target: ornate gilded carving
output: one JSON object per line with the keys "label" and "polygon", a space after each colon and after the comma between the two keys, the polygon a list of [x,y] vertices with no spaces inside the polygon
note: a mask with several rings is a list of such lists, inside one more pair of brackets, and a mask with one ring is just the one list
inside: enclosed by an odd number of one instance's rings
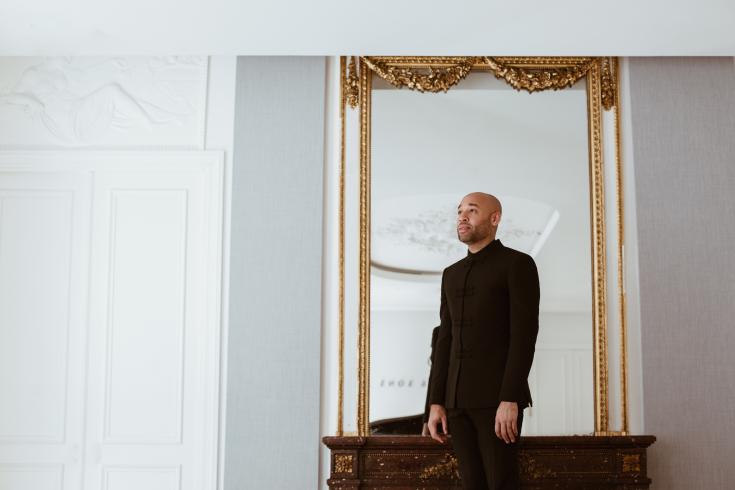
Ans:
{"label": "ornate gilded carving", "polygon": [[601,78],[601,99],[602,105],[605,110],[609,110],[616,106],[617,68],[616,58],[605,57],[600,60]]}
{"label": "ornate gilded carving", "polygon": [[369,301],[370,289],[370,204],[371,122],[371,102],[372,76],[369,70],[361,69],[360,74],[360,232],[359,280],[360,284],[358,347],[358,392],[357,425],[359,435],[370,435],[368,412],[369,408],[370,327],[370,305]]}
{"label": "ornate gilded carving", "polygon": [[557,476],[553,470],[537,461],[534,457],[529,454],[524,452],[519,452],[519,465],[521,473],[526,475],[531,480],[535,480],[552,477],[552,478]]}
{"label": "ornate gilded carving", "polygon": [[641,463],[640,454],[622,454],[622,473],[632,473],[639,474],[641,471]]}
{"label": "ornate gilded carving", "polygon": [[357,107],[359,102],[359,80],[355,61],[355,57],[350,57],[350,59],[347,70],[347,74],[345,76],[344,69],[342,70],[343,78],[343,91],[345,95],[345,101],[353,109]]}
{"label": "ornate gilded carving", "polygon": [[422,92],[445,92],[458,83],[468,75],[472,69],[475,59],[471,57],[465,58],[455,65],[436,67],[430,65],[425,67],[399,66],[393,65],[366,57],[361,57],[362,61],[379,76],[397,88],[405,87]]}
{"label": "ornate gilded carving", "polygon": [[608,431],[608,370],[607,347],[607,295],[605,217],[604,173],[601,130],[600,73],[599,63],[594,63],[589,70],[587,78],[590,167],[590,189],[592,226],[591,230],[592,236],[593,320],[593,349],[595,380],[595,434],[602,435]]}
{"label": "ornate gilded carving", "polygon": [[618,290],[618,310],[620,325],[619,333],[620,363],[620,400],[621,420],[620,435],[627,435],[628,431],[627,396],[628,392],[627,371],[627,326],[626,311],[625,278],[624,268],[625,264],[624,247],[625,242],[624,225],[623,185],[624,179],[622,164],[621,122],[620,118],[619,63],[618,58],[612,58],[612,65],[614,77],[612,80],[615,104],[614,109],[616,172],[616,199],[617,211],[616,215],[617,233],[617,246],[618,266],[617,270]]}
{"label": "ornate gilded carving", "polygon": [[423,480],[430,479],[450,479],[459,480],[458,462],[455,456],[447,454],[444,462],[433,465],[426,468],[420,473],[419,478]]}
{"label": "ornate gilded carving", "polygon": [[446,67],[461,64],[471,58],[478,62],[478,58],[474,57],[460,56],[370,56],[369,61],[378,62],[388,65],[416,68],[426,68],[430,66],[437,67]]}
{"label": "ornate gilded carving", "polygon": [[341,94],[340,113],[340,157],[339,180],[339,255],[338,259],[339,265],[338,329],[338,408],[337,435],[343,435],[344,427],[343,409],[344,405],[344,380],[345,308],[345,293],[344,289],[345,267],[345,154],[345,101],[347,97],[347,88],[345,72],[346,66],[346,59],[343,55],[340,59]]}
{"label": "ornate gilded carving", "polygon": [[502,60],[502,58],[483,57],[484,62],[489,66],[496,78],[504,80],[517,90],[524,90],[532,92],[550,89],[557,90],[571,86],[586,75],[595,60],[591,58],[584,58],[570,65],[533,68],[528,68],[521,66],[515,66]]}
{"label": "ornate gilded carving", "polygon": [[336,454],[334,457],[334,473],[353,473],[353,465],[354,459],[353,455],[349,454]]}
{"label": "ornate gilded carving", "polygon": [[[398,88],[404,87],[422,92],[445,92],[456,85],[474,69],[491,71],[496,78],[503,80],[516,89],[531,92],[547,90],[558,90],[569,87],[587,74],[593,64],[599,63],[602,71],[602,98],[603,106],[607,111],[615,105],[616,79],[616,58],[527,57],[361,57],[360,62],[389,83]],[[355,57],[350,57],[348,74],[344,81],[347,101],[352,108],[357,107],[359,98],[358,77],[355,66]]]}
{"label": "ornate gilded carving", "polygon": [[561,57],[552,56],[548,57],[493,57],[494,60],[498,61],[507,66],[512,66],[526,68],[534,70],[549,69],[549,68],[574,66],[587,64],[594,60],[594,58],[586,57]]}

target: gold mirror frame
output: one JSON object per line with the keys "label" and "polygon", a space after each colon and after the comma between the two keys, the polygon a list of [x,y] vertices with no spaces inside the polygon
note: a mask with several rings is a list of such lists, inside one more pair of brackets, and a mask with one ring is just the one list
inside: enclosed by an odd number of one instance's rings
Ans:
{"label": "gold mirror frame", "polygon": [[[486,71],[520,91],[560,90],[571,86],[585,76],[587,89],[591,235],[595,436],[627,434],[627,376],[625,302],[623,280],[622,170],[621,165],[618,66],[618,58],[544,57],[358,57],[340,57],[341,91],[341,145],[339,219],[339,312],[338,435],[343,435],[344,351],[344,327],[345,131],[345,107],[360,108],[359,163],[360,167],[359,198],[359,275],[358,374],[357,435],[369,436],[370,316],[370,243],[371,103],[372,78],[374,74],[396,87],[428,92],[448,91],[473,71]],[[608,405],[608,371],[606,235],[602,135],[602,110],[614,110],[616,167],[617,265],[620,329],[621,431],[609,430]]]}

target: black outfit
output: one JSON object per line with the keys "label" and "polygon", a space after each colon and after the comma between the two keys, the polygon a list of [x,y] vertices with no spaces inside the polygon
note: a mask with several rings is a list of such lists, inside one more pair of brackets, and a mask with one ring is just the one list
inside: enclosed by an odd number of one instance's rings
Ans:
{"label": "black outfit", "polygon": [[425,406],[424,415],[423,413],[422,421],[424,424],[429,422],[428,421],[430,410],[430,400],[431,380],[434,372],[435,350],[436,340],[438,336],[439,328],[439,325],[432,330],[431,349],[430,359],[431,367],[429,377],[427,384],[427,388]]}
{"label": "black outfit", "polygon": [[[520,477],[518,463],[518,441],[507,444],[495,434],[495,418],[497,407],[448,410],[448,423],[454,450],[457,456],[463,489],[477,490],[482,489],[520,489]],[[521,430],[523,419],[523,410],[519,408],[517,424],[519,435]]]}
{"label": "black outfit", "polygon": [[[467,256],[444,270],[442,278],[440,315],[441,322],[436,341],[429,392],[429,403],[443,405],[448,410],[449,430],[457,456],[465,489],[518,489],[517,443],[507,444],[496,436],[494,428],[495,414],[500,401],[517,402],[519,411],[518,429],[520,434],[523,408],[532,404],[527,380],[533,359],[538,331],[539,283],[535,262],[528,254],[506,247],[496,239],[476,253],[468,252]],[[484,476],[487,486],[477,482]]]}

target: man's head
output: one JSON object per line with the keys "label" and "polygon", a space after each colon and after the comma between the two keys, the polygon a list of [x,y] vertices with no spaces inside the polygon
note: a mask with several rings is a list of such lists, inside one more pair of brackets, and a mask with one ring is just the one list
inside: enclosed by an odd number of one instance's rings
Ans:
{"label": "man's head", "polygon": [[474,192],[465,196],[459,204],[457,212],[457,234],[460,241],[468,245],[483,241],[490,236],[490,240],[494,239],[502,213],[502,207],[500,201],[494,196],[489,194],[478,192]]}

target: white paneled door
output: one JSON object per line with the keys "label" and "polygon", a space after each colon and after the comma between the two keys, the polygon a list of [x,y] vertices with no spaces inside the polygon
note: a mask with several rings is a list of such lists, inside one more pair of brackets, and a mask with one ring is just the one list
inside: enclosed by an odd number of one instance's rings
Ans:
{"label": "white paneled door", "polygon": [[89,211],[91,192],[91,174],[72,172],[48,172],[0,171],[0,490],[36,490],[80,488],[84,422],[85,360],[87,321],[87,274],[89,247]]}
{"label": "white paneled door", "polygon": [[216,483],[221,268],[222,154],[210,152],[11,152],[0,154],[0,490],[214,490]]}

